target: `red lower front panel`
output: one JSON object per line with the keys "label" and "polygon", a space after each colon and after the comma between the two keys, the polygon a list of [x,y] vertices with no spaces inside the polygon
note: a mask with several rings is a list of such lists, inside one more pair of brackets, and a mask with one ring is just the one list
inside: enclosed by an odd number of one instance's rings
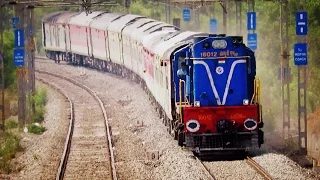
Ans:
{"label": "red lower front panel", "polygon": [[259,115],[259,105],[244,105],[242,106],[226,106],[204,107],[184,107],[183,112],[184,130],[186,133],[191,132],[187,128],[187,123],[191,120],[195,120],[199,122],[200,126],[199,130],[193,133],[217,133],[217,123],[221,120],[225,120],[229,121],[233,123],[233,128],[238,132],[244,132],[249,131],[244,126],[244,121],[249,118],[256,120],[257,124],[260,122]]}

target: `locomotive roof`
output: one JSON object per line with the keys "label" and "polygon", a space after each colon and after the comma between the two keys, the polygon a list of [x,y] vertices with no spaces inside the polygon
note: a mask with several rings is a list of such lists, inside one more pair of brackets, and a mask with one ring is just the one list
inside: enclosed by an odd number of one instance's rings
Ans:
{"label": "locomotive roof", "polygon": [[163,57],[165,52],[169,49],[172,49],[172,52],[175,50],[171,47],[173,47],[177,44],[180,44],[180,42],[184,41],[184,40],[192,38],[194,35],[198,34],[197,32],[187,31],[180,31],[175,34],[176,33],[173,33],[170,35],[164,38],[165,39],[154,47],[155,53],[162,57]]}
{"label": "locomotive roof", "polygon": [[108,12],[100,11],[95,11],[87,15],[86,12],[83,12],[77,15],[70,18],[69,23],[69,24],[83,26],[88,26],[89,24],[93,19],[95,17],[101,14],[106,13]]}
{"label": "locomotive roof", "polygon": [[91,21],[90,26],[90,27],[102,30],[106,30],[107,27],[110,23],[116,19],[121,17],[125,15],[124,14],[118,13],[103,13],[105,14],[101,14],[93,18],[93,21]]}

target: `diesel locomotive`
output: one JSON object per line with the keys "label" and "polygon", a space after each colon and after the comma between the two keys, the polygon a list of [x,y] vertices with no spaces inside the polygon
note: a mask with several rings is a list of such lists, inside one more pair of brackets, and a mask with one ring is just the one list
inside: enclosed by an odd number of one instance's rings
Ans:
{"label": "diesel locomotive", "polygon": [[235,36],[217,35],[199,32],[183,31],[174,26],[138,15],[113,13],[99,11],[95,11],[90,14],[74,12],[61,11],[50,14],[43,18],[42,24],[43,44],[47,57],[56,61],[64,60],[70,63],[89,67],[116,74],[123,77],[129,78],[140,84],[146,91],[169,132],[177,140],[179,145],[187,147],[192,151],[199,154],[210,152],[241,151],[260,147],[263,142],[263,133],[262,108],[260,100],[260,83],[256,75],[256,62],[254,52],[245,45],[241,36]]}

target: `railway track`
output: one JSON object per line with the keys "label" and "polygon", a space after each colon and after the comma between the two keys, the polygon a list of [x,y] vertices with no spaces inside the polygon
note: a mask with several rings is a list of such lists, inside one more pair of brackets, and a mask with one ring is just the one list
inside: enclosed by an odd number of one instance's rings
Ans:
{"label": "railway track", "polygon": [[[241,163],[246,163],[250,166],[246,167],[252,169],[251,171],[253,172],[255,171],[259,174],[260,174],[262,178],[267,179],[273,179],[262,167],[251,158],[249,157],[247,157],[247,159]],[[219,175],[215,174],[216,171],[211,168],[209,164],[209,166],[204,162],[196,157],[197,161],[199,161],[199,162],[203,168],[205,172],[206,172],[208,177],[213,180],[220,179]],[[42,57],[37,57],[37,58],[42,60],[47,59]],[[81,84],[73,80],[70,81],[75,82],[77,83],[75,84]],[[231,161],[229,161],[229,163],[234,163]],[[250,168],[251,166],[253,168]],[[41,61],[44,62],[46,61]],[[54,75],[57,76],[59,75]],[[233,171],[232,169],[231,171]]]}
{"label": "railway track", "polygon": [[272,176],[262,167],[255,161],[250,157],[247,157],[246,161],[247,163],[248,164],[260,174],[264,179],[269,180],[273,180]]}
{"label": "railway track", "polygon": [[[211,162],[200,160],[197,156],[196,158],[199,163],[200,163],[212,180],[223,179],[228,178],[226,179],[230,179],[232,175],[236,173],[241,173],[232,168],[236,168],[234,167],[244,168],[244,167],[252,169],[252,170],[246,172],[248,173],[252,172],[251,173],[252,176],[248,177],[245,176],[245,174],[238,174],[237,178],[242,179],[253,178],[269,180],[273,180],[274,178],[262,167],[255,161],[250,157],[246,157],[246,159],[245,160],[237,161],[215,161]],[[223,166],[227,168],[228,166],[229,170],[224,170],[221,172],[222,169],[216,168],[220,166]],[[255,176],[254,177],[253,172],[257,172]],[[248,165],[246,165],[242,163],[246,163]]]}
{"label": "railway track", "polygon": [[[56,178],[57,180],[64,179],[111,179],[116,180],[117,178],[113,149],[112,148],[111,137],[106,112],[104,105],[96,93],[86,86],[74,80],[55,74],[44,71],[35,70],[40,75],[37,75],[37,79],[53,87],[62,93],[69,101],[71,111],[70,114],[70,124],[63,154],[60,163]],[[77,87],[70,88],[70,85]],[[63,90],[62,86],[68,90]],[[78,97],[77,94],[82,93]],[[100,108],[101,112],[97,112]],[[87,111],[91,113],[86,113]]]}
{"label": "railway track", "polygon": [[213,173],[211,172],[209,167],[205,164],[204,164],[202,160],[200,160],[197,156],[196,159],[203,167],[207,173],[211,178],[211,180],[217,180]]}

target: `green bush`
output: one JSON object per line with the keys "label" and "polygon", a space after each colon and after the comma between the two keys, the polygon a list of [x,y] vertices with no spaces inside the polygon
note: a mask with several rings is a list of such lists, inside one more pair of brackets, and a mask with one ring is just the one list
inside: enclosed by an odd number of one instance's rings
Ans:
{"label": "green bush", "polygon": [[35,122],[39,122],[39,123],[43,121],[44,120],[44,116],[46,111],[45,110],[45,106],[48,100],[47,95],[47,91],[44,89],[40,89],[40,90],[35,92],[32,96],[31,100],[32,102],[35,106],[35,111],[33,115],[32,116],[32,121]]}
{"label": "green bush", "polygon": [[32,125],[28,125],[27,128],[29,133],[37,134],[41,134],[46,130],[45,127],[41,126],[38,126],[34,124],[30,124]]}
{"label": "green bush", "polygon": [[11,158],[12,160],[15,156],[16,152],[20,151],[21,149],[20,143],[20,139],[18,136],[14,135],[11,133],[5,132],[0,142],[0,168],[2,172],[8,173],[12,172],[13,167],[11,163]]}
{"label": "green bush", "polygon": [[17,127],[18,125],[18,123],[17,122],[13,120],[8,120],[10,121],[6,123],[5,129],[12,129]]}

